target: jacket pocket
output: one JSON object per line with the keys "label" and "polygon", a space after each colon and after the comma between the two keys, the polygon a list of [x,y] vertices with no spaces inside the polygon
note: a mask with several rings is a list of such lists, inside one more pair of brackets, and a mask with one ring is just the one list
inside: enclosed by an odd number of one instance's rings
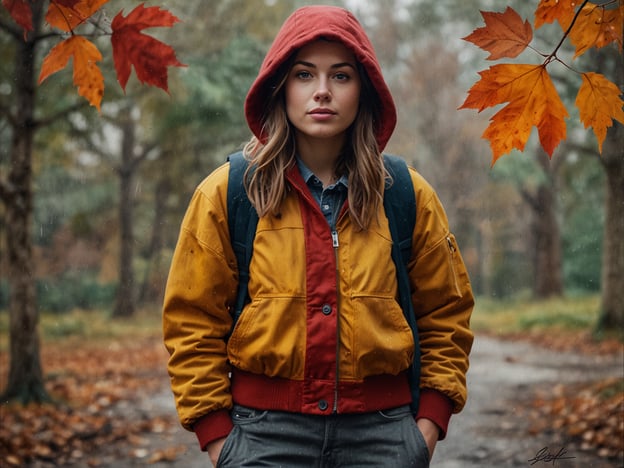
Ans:
{"label": "jacket pocket", "polygon": [[453,286],[458,297],[461,298],[462,294],[459,284],[457,272],[459,255],[457,246],[456,241],[453,235],[449,234],[446,238],[449,254],[449,262],[451,270]]}
{"label": "jacket pocket", "polygon": [[306,317],[305,298],[301,297],[263,297],[255,300],[245,308],[228,342],[228,357],[231,364],[241,370],[271,377],[296,378],[302,378],[304,371],[304,367],[306,336]]}
{"label": "jacket pocket", "polygon": [[396,375],[410,366],[414,356],[414,342],[412,332],[397,301],[393,297],[359,296],[352,299],[353,314],[343,320],[353,320],[347,326],[343,326],[341,330],[344,334],[351,329],[354,336],[345,338],[346,343],[350,343],[351,349],[347,350],[352,357],[355,370],[354,378],[359,379],[371,376],[385,374],[391,374]]}

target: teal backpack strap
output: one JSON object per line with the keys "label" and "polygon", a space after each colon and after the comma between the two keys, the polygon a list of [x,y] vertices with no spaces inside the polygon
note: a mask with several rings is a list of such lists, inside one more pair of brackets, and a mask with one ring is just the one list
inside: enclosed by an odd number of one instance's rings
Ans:
{"label": "teal backpack strap", "polygon": [[384,155],[384,164],[393,179],[386,186],[384,194],[384,206],[393,243],[392,250],[392,258],[396,268],[399,296],[399,301],[405,317],[412,331],[414,342],[414,358],[408,374],[412,395],[411,409],[415,415],[418,410],[420,394],[420,353],[419,338],[413,304],[411,298],[411,290],[408,273],[407,266],[411,256],[412,237],[416,219],[416,200],[412,180],[405,161],[395,156]]}
{"label": "teal backpack strap", "polygon": [[249,163],[241,151],[227,157],[230,164],[227,194],[227,207],[230,241],[237,259],[238,274],[239,278],[236,298],[232,314],[234,327],[244,307],[249,300],[248,290],[249,272],[249,267],[253,251],[253,246],[258,220],[258,215],[247,196],[244,185],[244,177]]}

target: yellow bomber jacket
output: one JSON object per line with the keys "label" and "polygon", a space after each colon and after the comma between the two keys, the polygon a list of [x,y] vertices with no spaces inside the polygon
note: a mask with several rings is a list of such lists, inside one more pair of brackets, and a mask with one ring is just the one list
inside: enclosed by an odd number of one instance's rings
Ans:
{"label": "yellow bomber jacket", "polygon": [[[377,219],[367,231],[360,231],[351,224],[347,209],[343,208],[333,234],[296,168],[288,172],[290,188],[279,217],[269,215],[259,219],[250,269],[249,293],[251,297],[233,331],[230,313],[237,287],[237,267],[228,232],[227,205],[228,163],[210,174],[196,189],[184,218],[172,262],[164,299],[163,326],[165,345],[170,354],[168,370],[180,420],[185,428],[195,431],[202,446],[228,434],[232,427],[228,411],[234,403],[259,408],[318,414],[366,412],[398,406],[411,401],[406,371],[412,361],[414,344],[411,332],[398,303],[395,266],[391,259],[391,238],[382,205]],[[421,349],[421,397],[418,417],[431,418],[441,429],[444,438],[451,413],[460,411],[466,402],[466,375],[473,336],[468,326],[474,302],[468,275],[442,206],[432,188],[415,170],[410,169],[417,202],[412,257],[408,265]]]}

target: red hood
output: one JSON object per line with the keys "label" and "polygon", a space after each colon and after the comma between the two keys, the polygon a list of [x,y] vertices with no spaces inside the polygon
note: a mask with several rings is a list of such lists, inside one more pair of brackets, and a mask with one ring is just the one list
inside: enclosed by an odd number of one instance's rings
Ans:
{"label": "red hood", "polygon": [[323,6],[307,6],[297,10],[287,19],[278,33],[262,64],[258,75],[250,89],[245,102],[245,113],[249,127],[257,138],[264,140],[262,120],[267,98],[270,96],[271,79],[282,64],[296,51],[305,45],[321,37],[341,42],[354,53],[357,60],[362,64],[380,99],[381,105],[381,121],[378,126],[376,138],[381,152],[384,148],[394,129],[396,122],[396,111],[391,94],[385,82],[371,42],[355,17],[348,11],[339,7]]}

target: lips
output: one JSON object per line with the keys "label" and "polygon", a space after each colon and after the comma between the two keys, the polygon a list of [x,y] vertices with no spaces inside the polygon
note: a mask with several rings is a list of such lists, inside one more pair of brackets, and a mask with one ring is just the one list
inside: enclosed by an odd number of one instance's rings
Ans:
{"label": "lips", "polygon": [[333,115],[336,113],[330,109],[324,108],[316,108],[309,111],[309,114],[316,115]]}
{"label": "lips", "polygon": [[308,112],[309,117],[314,121],[318,122],[322,122],[333,121],[333,118],[336,114],[336,112],[330,109],[326,108],[314,108]]}

